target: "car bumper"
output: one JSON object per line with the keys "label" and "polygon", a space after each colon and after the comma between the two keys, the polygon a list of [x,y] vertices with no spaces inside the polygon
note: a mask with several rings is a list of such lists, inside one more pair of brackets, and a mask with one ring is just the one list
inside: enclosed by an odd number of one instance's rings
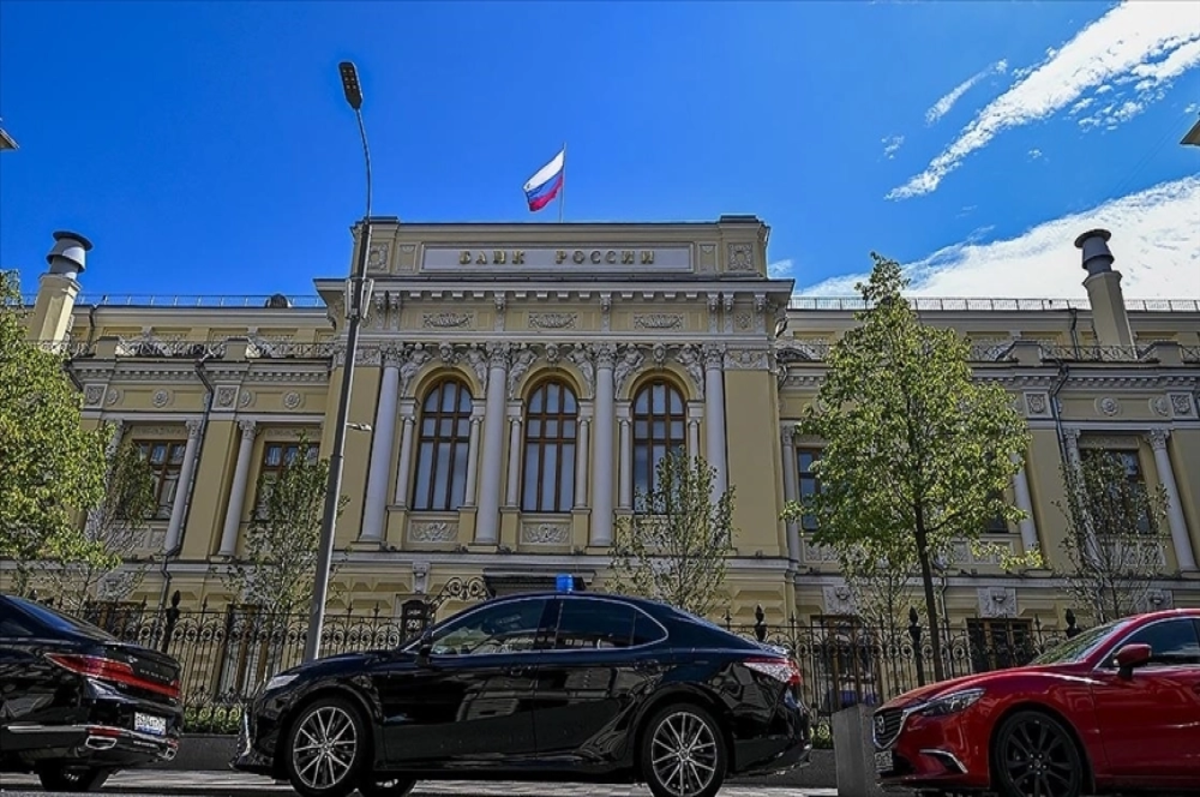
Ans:
{"label": "car bumper", "polygon": [[913,787],[953,787],[971,789],[981,789],[989,786],[989,765],[986,733],[977,739],[968,731],[975,725],[958,716],[930,718],[911,716],[907,721],[896,741],[888,748],[876,748],[876,768],[880,782],[885,785]]}
{"label": "car bumper", "polygon": [[139,766],[173,759],[178,751],[179,737],[173,734],[159,736],[106,725],[92,724],[58,725],[12,724],[3,729],[3,743],[0,747],[18,751],[19,757],[31,766],[40,761],[83,763],[96,766],[123,768]]}
{"label": "car bumper", "polygon": [[809,714],[805,708],[794,702],[789,701],[778,708],[765,733],[734,739],[734,774],[750,776],[772,774],[808,764],[811,758],[812,742]]}

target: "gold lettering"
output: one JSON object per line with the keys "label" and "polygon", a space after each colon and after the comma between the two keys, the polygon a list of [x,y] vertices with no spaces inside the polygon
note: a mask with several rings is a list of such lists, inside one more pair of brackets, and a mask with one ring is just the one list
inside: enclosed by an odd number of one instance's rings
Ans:
{"label": "gold lettering", "polygon": [[462,250],[460,254],[459,263],[462,264],[469,264],[472,258],[472,254],[470,250]]}
{"label": "gold lettering", "polygon": [[641,250],[641,264],[653,264],[654,262],[655,254],[653,250]]}
{"label": "gold lettering", "polygon": [[505,250],[494,250],[492,262],[494,264],[505,264],[507,260],[507,254]]}
{"label": "gold lettering", "polygon": [[514,265],[523,265],[525,262],[525,252],[522,250],[514,250],[513,253],[512,261]]}
{"label": "gold lettering", "polygon": [[555,260],[556,264],[562,264],[567,258],[567,253],[563,250],[557,250]]}
{"label": "gold lettering", "polygon": [[475,261],[476,264],[485,265],[488,263],[488,260],[486,252],[480,251]]}
{"label": "gold lettering", "polygon": [[621,254],[621,264],[634,264],[634,252],[630,250],[623,250]]}
{"label": "gold lettering", "polygon": [[598,264],[602,262],[602,252],[599,250],[593,250],[590,255],[590,259],[593,264]]}
{"label": "gold lettering", "polygon": [[605,254],[605,262],[611,264],[616,263],[617,257],[615,250],[608,250]]}
{"label": "gold lettering", "polygon": [[586,259],[585,253],[581,250],[575,250],[572,255],[572,259],[575,264],[583,264]]}

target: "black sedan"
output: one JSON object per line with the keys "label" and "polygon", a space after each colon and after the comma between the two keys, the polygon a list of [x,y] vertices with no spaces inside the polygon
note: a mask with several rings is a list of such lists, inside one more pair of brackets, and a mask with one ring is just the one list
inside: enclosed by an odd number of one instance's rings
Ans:
{"label": "black sedan", "polygon": [[811,748],[808,713],[799,697],[800,673],[794,662],[774,649],[738,637],[682,611],[651,601],[608,595],[569,592],[521,595],[493,600],[464,611],[399,649],[337,656],[316,661],[273,677],[246,714],[236,769],[288,780],[303,797],[342,797],[357,789],[367,797],[409,795],[417,779],[493,779],[622,783],[645,781],[657,797],[713,797],[728,774],[772,773],[807,762]]}
{"label": "black sedan", "polygon": [[98,789],[113,772],[175,757],[182,721],[178,663],[171,657],[139,646],[123,643],[97,627],[34,602],[0,594],[0,772],[36,772],[45,788],[52,791],[88,791]]}

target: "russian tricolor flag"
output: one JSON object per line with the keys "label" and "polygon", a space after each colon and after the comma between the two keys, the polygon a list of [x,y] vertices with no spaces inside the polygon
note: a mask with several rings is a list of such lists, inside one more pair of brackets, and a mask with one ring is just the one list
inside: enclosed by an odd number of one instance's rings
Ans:
{"label": "russian tricolor flag", "polygon": [[524,190],[530,211],[536,212],[542,209],[558,196],[564,185],[565,167],[565,147],[549,163],[544,166],[524,185]]}

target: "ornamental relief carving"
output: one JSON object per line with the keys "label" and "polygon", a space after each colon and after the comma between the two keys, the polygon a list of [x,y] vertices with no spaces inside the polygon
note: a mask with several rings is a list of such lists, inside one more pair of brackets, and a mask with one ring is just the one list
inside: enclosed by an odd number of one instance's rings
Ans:
{"label": "ornamental relief carving", "polygon": [[576,329],[578,321],[578,314],[573,312],[553,313],[538,313],[530,312],[528,319],[528,325],[531,329],[544,330],[553,330]]}
{"label": "ornamental relief carving", "polygon": [[381,243],[372,243],[369,248],[367,262],[368,271],[387,271],[390,260],[390,243],[383,242]]}
{"label": "ornamental relief carving", "polygon": [[633,328],[640,330],[663,330],[682,329],[685,325],[684,316],[680,314],[657,313],[653,314],[634,314],[633,319]]}
{"label": "ornamental relief carving", "polygon": [[85,406],[92,407],[101,405],[105,397],[105,387],[102,385],[87,385],[84,390]]}
{"label": "ornamental relief carving", "polygon": [[521,529],[521,543],[533,545],[569,545],[571,538],[570,523],[565,521],[523,521]]}
{"label": "ornamental relief carving", "polygon": [[438,313],[427,313],[422,315],[422,323],[424,327],[438,329],[457,329],[474,327],[475,321],[475,316],[473,312],[460,313],[452,312],[440,312]]}
{"label": "ornamental relief carving", "polygon": [[1196,413],[1195,402],[1192,396],[1187,393],[1168,393],[1172,412],[1175,417],[1190,418],[1196,418]]}
{"label": "ornamental relief carving", "polygon": [[750,244],[744,243],[730,243],[727,248],[728,256],[728,270],[732,272],[748,272],[754,270],[753,255],[753,248]]}
{"label": "ornamental relief carving", "polygon": [[459,526],[457,521],[443,520],[409,520],[408,538],[411,542],[428,544],[433,543],[443,543],[452,542],[458,539]]}

